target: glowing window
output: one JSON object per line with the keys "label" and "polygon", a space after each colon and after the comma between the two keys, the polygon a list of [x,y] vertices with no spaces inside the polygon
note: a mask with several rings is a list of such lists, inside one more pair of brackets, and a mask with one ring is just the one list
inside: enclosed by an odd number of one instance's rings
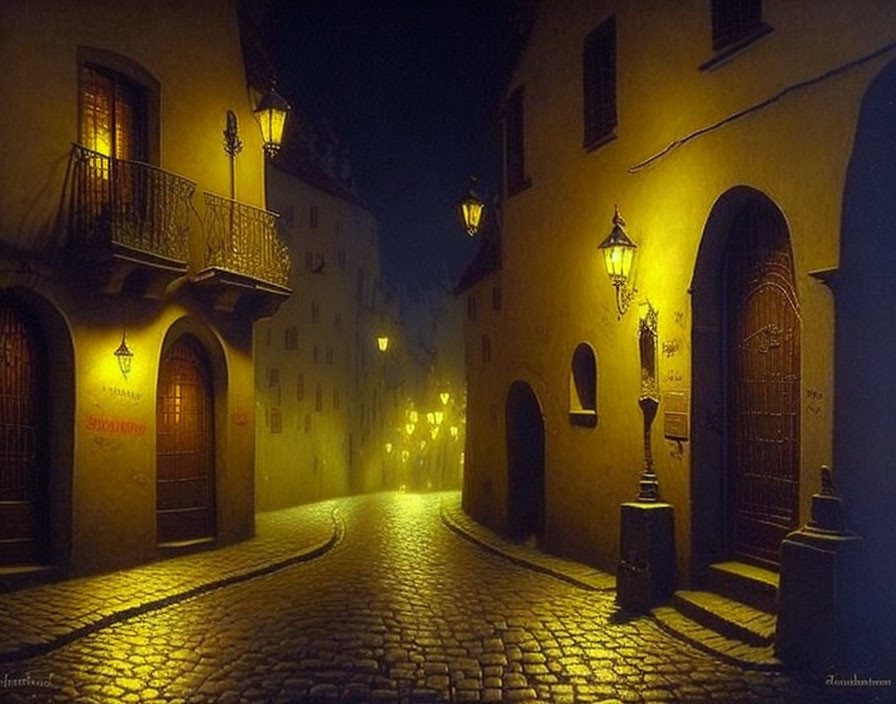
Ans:
{"label": "glowing window", "polygon": [[80,70],[81,142],[85,147],[107,156],[119,159],[146,161],[146,100],[142,88],[124,77],[110,70],[86,63]]}
{"label": "glowing window", "polygon": [[586,37],[583,54],[584,139],[585,147],[598,146],[612,136],[617,124],[616,93],[616,55],[615,18],[611,17],[603,22]]}

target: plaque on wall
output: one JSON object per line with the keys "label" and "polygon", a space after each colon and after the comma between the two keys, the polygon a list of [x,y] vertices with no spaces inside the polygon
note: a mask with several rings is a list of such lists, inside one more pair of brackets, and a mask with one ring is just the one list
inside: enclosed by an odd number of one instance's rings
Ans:
{"label": "plaque on wall", "polygon": [[664,436],[671,439],[684,440],[689,439],[688,403],[687,392],[683,390],[668,390],[664,395]]}

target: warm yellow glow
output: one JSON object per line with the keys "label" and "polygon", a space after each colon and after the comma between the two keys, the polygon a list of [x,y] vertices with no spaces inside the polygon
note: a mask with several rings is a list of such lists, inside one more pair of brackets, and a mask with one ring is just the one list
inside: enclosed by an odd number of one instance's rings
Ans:
{"label": "warm yellow glow", "polygon": [[441,403],[446,406],[450,398],[450,393],[448,392],[441,392],[440,397]]}
{"label": "warm yellow glow", "polygon": [[459,430],[457,426],[451,426],[450,429],[450,433],[451,437],[455,439],[458,438],[459,432]]}
{"label": "warm yellow glow", "polygon": [[121,341],[119,346],[113,353],[117,361],[123,377],[127,378],[131,370],[132,361],[134,355],[132,351],[128,346],[126,340],[126,333],[123,332]]}
{"label": "warm yellow glow", "polygon": [[465,453],[461,450],[459,457],[459,463],[462,468],[464,466],[465,458]]}
{"label": "warm yellow glow", "polygon": [[461,212],[461,217],[467,232],[470,236],[474,236],[478,232],[485,204],[472,198],[467,198],[459,204]]}
{"label": "warm yellow glow", "polygon": [[417,426],[413,423],[407,423],[405,426],[405,430],[408,435],[412,435],[416,427]]}
{"label": "warm yellow glow", "polygon": [[419,416],[418,412],[414,410],[411,410],[408,414],[408,418],[410,422],[415,424],[418,422]]}
{"label": "warm yellow glow", "polygon": [[431,425],[435,424],[435,416],[434,412],[427,412],[426,416],[427,422]]}
{"label": "warm yellow glow", "polygon": [[262,134],[263,145],[269,156],[274,156],[279,149],[282,139],[286,118],[290,108],[287,102],[272,88],[262,96],[254,113],[258,121]]}
{"label": "warm yellow glow", "polygon": [[401,459],[402,463],[406,463],[408,460],[410,456],[410,451],[406,449],[401,451]]}
{"label": "warm yellow glow", "polygon": [[389,342],[389,336],[377,336],[377,342],[378,348],[380,352],[386,352],[388,348]]}
{"label": "warm yellow glow", "polygon": [[385,444],[385,449],[387,454],[391,454],[391,453],[393,449],[393,445],[390,441]]}
{"label": "warm yellow glow", "polygon": [[424,450],[426,448],[426,444],[427,444],[425,440],[421,440],[419,446],[420,450]]}
{"label": "warm yellow glow", "polygon": [[439,432],[439,428],[437,427],[433,427],[430,432],[432,440],[435,440],[437,437]]}
{"label": "warm yellow glow", "polygon": [[435,423],[437,425],[441,425],[444,419],[444,412],[442,411],[437,411],[434,413]]}
{"label": "warm yellow glow", "polygon": [[603,250],[605,267],[608,275],[615,286],[625,284],[630,276],[634,253],[636,246],[624,231],[625,222],[621,216],[617,207],[612,221],[613,227],[610,233],[597,248]]}

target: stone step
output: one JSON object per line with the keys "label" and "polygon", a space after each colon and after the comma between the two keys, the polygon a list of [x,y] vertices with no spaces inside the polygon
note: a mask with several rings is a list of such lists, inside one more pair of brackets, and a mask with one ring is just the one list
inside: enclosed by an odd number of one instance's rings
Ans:
{"label": "stone step", "polygon": [[751,606],[712,592],[681,590],[674,593],[673,605],[682,613],[706,627],[712,629],[726,638],[733,639],[755,646],[764,646],[771,645],[774,639],[776,620],[775,616]]}
{"label": "stone step", "polygon": [[689,618],[672,606],[659,606],[652,609],[652,615],[661,628],[667,632],[690,643],[701,650],[712,653],[727,661],[749,669],[771,671],[781,670],[783,666],[780,660],[774,655],[774,644],[759,646],[750,645],[740,640],[727,638]]}
{"label": "stone step", "polygon": [[727,561],[710,565],[707,576],[706,586],[708,590],[743,603],[770,614],[775,614],[777,610],[778,573],[756,566],[739,562]]}

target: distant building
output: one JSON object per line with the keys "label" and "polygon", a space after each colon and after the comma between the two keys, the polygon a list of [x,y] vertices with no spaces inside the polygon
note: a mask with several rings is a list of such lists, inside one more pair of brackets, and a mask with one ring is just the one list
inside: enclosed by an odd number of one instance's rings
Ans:
{"label": "distant building", "polygon": [[[107,570],[200,546],[226,544],[252,536],[254,523],[254,394],[251,331],[254,317],[271,314],[288,294],[288,253],[275,232],[276,216],[265,209],[264,156],[242,61],[239,25],[234,3],[211,1],[159,8],[151,4],[31,1],[5,3],[0,31],[1,86],[6,107],[0,113],[0,132],[7,143],[0,164],[0,342],[4,358],[0,378],[0,564],[7,584],[19,584],[24,575]],[[223,131],[230,124],[241,147],[231,160],[223,149]]]}
{"label": "distant building", "polygon": [[[289,286],[295,292],[272,319],[259,322],[256,328],[257,507],[264,509],[293,505],[354,492],[384,488],[383,438],[395,405],[396,386],[386,382],[387,361],[395,352],[395,307],[381,280],[376,218],[363,203],[352,180],[346,150],[330,128],[313,126],[298,114],[283,149],[268,170],[268,196],[271,207],[281,213],[280,228],[294,260]],[[378,348],[379,337],[390,338],[384,351]]]}
{"label": "distant building", "polygon": [[[469,412],[463,505],[474,517],[512,536],[533,538],[542,548],[614,571],[620,560],[620,503],[635,501],[646,456],[639,398],[647,380],[660,405],[649,437],[661,499],[673,505],[675,566],[679,588],[714,589],[722,562],[761,566],[776,585],[784,536],[809,522],[821,465],[833,465],[847,526],[862,537],[861,602],[878,626],[896,623],[892,592],[896,579],[888,557],[896,548],[896,533],[889,515],[896,496],[896,436],[889,426],[896,410],[895,337],[888,322],[894,303],[896,143],[892,107],[896,102],[895,7],[888,3],[719,2],[708,0],[674,3],[646,1],[535,3],[529,39],[509,83],[503,104],[504,174],[500,267],[484,265],[459,287],[467,300]],[[597,246],[612,232],[615,205],[637,250],[631,277],[615,293]],[[639,349],[639,319],[656,310],[659,340],[654,351]],[[490,304],[494,290],[500,290],[500,312]]]}

